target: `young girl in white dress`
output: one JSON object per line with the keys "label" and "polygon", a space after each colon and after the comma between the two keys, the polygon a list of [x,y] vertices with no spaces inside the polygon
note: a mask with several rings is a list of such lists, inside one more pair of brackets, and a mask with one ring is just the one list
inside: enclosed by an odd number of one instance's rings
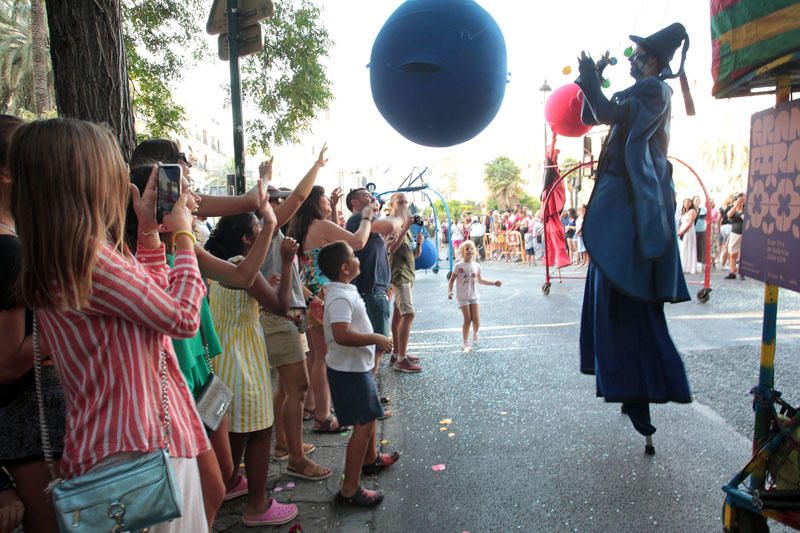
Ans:
{"label": "young girl in white dress", "polygon": [[[477,249],[471,239],[463,242],[459,248],[459,253],[463,260],[455,266],[449,281],[448,292],[448,299],[454,299],[453,286],[456,286],[456,299],[463,315],[462,335],[464,352],[470,352],[478,343],[478,330],[480,325],[478,285],[492,285],[498,287],[502,285],[501,281],[490,281],[482,279],[480,266],[475,260],[477,253]],[[468,344],[470,324],[473,329],[473,336],[472,345]]]}

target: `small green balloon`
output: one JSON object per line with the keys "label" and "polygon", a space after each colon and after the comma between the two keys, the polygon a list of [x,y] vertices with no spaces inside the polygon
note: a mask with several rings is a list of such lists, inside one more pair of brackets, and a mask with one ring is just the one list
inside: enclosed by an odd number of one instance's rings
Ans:
{"label": "small green balloon", "polygon": [[601,84],[603,88],[607,88],[611,85],[609,80],[605,79],[603,79]]}
{"label": "small green balloon", "polygon": [[627,57],[631,57],[633,54],[633,49],[630,45],[629,47],[625,48],[624,52],[624,56]]}

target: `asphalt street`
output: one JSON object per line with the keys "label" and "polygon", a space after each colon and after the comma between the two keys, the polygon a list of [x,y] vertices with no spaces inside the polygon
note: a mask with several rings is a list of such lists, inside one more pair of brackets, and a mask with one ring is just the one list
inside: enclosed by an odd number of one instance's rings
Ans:
{"label": "asphalt street", "polygon": [[[659,405],[652,407],[657,454],[653,457],[643,455],[644,438],[636,433],[617,405],[595,398],[594,378],[578,371],[578,338],[583,279],[554,282],[549,296],[542,295],[543,269],[489,262],[483,265],[485,279],[503,279],[503,288],[481,287],[482,324],[479,349],[467,355],[460,350],[460,314],[454,302],[447,302],[445,273],[420,275],[414,291],[418,312],[410,350],[423,358],[424,373],[412,375],[383,370],[383,387],[394,395],[396,415],[383,425],[384,439],[405,454],[396,469],[378,476],[378,485],[388,494],[385,502],[372,518],[369,530],[382,532],[427,531],[477,532],[492,531],[703,532],[720,531],[721,487],[748,459],[753,420],[749,390],[757,381],[764,284],[750,280],[722,280],[722,273],[713,273],[711,301],[703,305],[696,301],[667,307],[670,329],[685,362],[696,401],[689,405]],[[781,290],[775,384],[793,404],[800,400],[800,297]],[[566,269],[565,274],[581,277],[585,271]],[[434,465],[445,465],[445,470],[433,471]],[[352,530],[345,522],[340,531]]]}
{"label": "asphalt street", "polygon": [[[411,339],[411,352],[422,357],[422,374],[401,374],[385,366],[379,371],[381,389],[393,397],[394,416],[379,424],[383,450],[398,449],[404,454],[398,464],[363,483],[386,492],[384,503],[374,510],[344,509],[330,504],[339,486],[348,435],[314,435],[306,422],[306,440],[318,445],[313,459],[334,469],[334,476],[322,482],[303,482],[286,477],[285,463],[271,463],[270,484],[277,499],[298,504],[299,518],[278,530],[284,533],[299,525],[305,533],[336,532],[720,532],[721,488],[749,459],[753,418],[749,391],[757,382],[764,284],[751,280],[721,280],[725,273],[713,272],[711,300],[666,306],[670,331],[684,359],[695,401],[687,405],[668,404],[652,406],[656,456],[644,455],[644,440],[614,405],[595,397],[594,378],[578,372],[578,339],[584,270],[569,268],[563,273],[580,279],[555,280],[547,297],[541,292],[544,268],[492,262],[482,264],[484,278],[503,280],[502,288],[481,287],[481,331],[479,348],[470,354],[461,352],[461,315],[454,301],[447,301],[446,269],[437,274],[419,272],[414,292],[417,315]],[[781,290],[777,331],[776,386],[792,404],[800,403],[800,295]],[[240,523],[244,497],[225,504],[214,527],[217,531],[251,532]],[[772,532],[787,531],[773,522]]]}

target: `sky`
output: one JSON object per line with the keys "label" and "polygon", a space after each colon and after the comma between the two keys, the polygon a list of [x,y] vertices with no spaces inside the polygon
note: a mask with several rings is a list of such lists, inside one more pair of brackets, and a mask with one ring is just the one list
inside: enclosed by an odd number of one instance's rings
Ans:
{"label": "sky", "polygon": [[[509,78],[503,103],[493,122],[474,139],[450,148],[427,148],[406,140],[386,123],[373,103],[370,90],[368,64],[373,41],[387,18],[403,2],[386,0],[317,0],[324,23],[334,43],[325,64],[333,85],[334,101],[299,145],[276,148],[276,182],[290,187],[313,162],[314,154],[325,141],[329,145],[329,164],[320,175],[320,182],[328,187],[340,183],[350,187],[355,171],[377,183],[379,191],[393,188],[416,167],[431,167],[430,183],[442,187],[448,175],[456,175],[459,187],[454,196],[463,199],[484,200],[486,192],[482,179],[485,164],[502,154],[511,158],[522,170],[528,191],[536,195],[541,191],[541,164],[544,145],[543,98],[539,89],[545,80],[554,89],[575,80],[579,51],[588,50],[595,58],[608,48],[620,62],[604,72],[611,82],[610,93],[632,84],[623,50],[630,45],[629,34],[647,36],[675,21],[685,24],[691,41],[686,67],[697,109],[696,117],[686,117],[677,80],[671,83],[674,89],[671,152],[695,167],[709,187],[724,192],[729,177],[712,175],[704,168],[700,147],[706,139],[718,138],[735,144],[748,142],[750,114],[773,105],[774,97],[765,96],[716,101],[711,96],[709,1],[703,0],[561,0],[554,2],[503,0],[479,0],[479,4],[491,14],[504,34],[507,50]],[[230,109],[223,107],[224,93],[220,87],[228,81],[228,64],[217,61],[192,68],[176,98],[196,117],[216,116],[225,128],[230,128]],[[581,140],[560,139],[561,156],[581,159]],[[675,173],[679,191],[697,192],[696,180],[679,168]],[[246,162],[249,168],[257,168],[257,158]],[[573,70],[568,76],[562,72],[567,65]],[[216,38],[208,38],[212,48],[216,48]],[[230,134],[220,135],[229,141]]]}

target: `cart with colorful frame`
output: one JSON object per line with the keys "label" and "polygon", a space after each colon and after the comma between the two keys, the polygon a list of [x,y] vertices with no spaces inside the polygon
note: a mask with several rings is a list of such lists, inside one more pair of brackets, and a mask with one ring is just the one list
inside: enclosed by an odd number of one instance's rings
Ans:
{"label": "cart with colorful frame", "polygon": [[800,4],[795,0],[711,0],[711,25],[713,56],[714,97],[725,98],[771,93],[776,95],[776,106],[753,115],[751,121],[751,147],[740,270],[749,277],[765,282],[761,353],[758,385],[752,389],[755,418],[752,459],[724,486],[723,529],[731,533],[768,531],[767,518],[800,530],[800,413],[774,387],[774,381],[779,287],[800,292],[800,173],[800,101],[790,101],[792,92],[800,89]]}

